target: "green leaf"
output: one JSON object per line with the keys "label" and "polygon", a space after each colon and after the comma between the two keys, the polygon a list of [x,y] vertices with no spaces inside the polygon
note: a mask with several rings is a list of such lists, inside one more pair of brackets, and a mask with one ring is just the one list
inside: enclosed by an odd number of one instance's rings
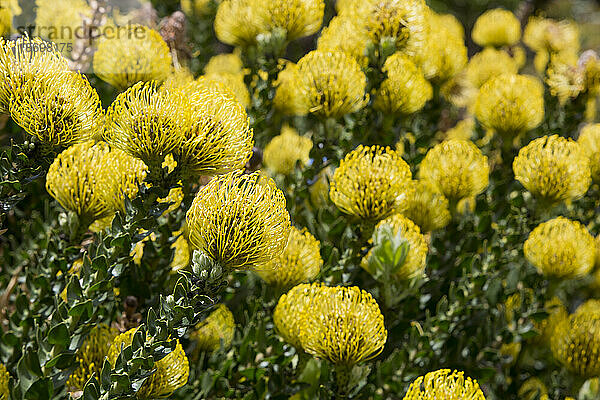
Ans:
{"label": "green leaf", "polygon": [[50,344],[59,345],[63,347],[67,347],[69,345],[70,339],[69,331],[66,323],[62,323],[57,325],[50,329],[48,333],[48,341]]}

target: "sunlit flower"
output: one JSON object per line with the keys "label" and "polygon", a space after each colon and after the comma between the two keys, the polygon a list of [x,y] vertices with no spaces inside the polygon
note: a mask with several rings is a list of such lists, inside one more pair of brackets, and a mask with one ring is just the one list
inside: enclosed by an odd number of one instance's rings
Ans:
{"label": "sunlit flower", "polygon": [[547,77],[546,81],[552,95],[557,97],[562,105],[569,100],[576,98],[579,94],[585,90],[585,79],[579,68],[575,65],[568,64],[568,63],[557,62],[550,64],[547,70]]}
{"label": "sunlit flower", "polygon": [[587,313],[600,313],[600,300],[598,299],[589,299],[577,307],[576,311],[575,312],[576,314]]}
{"label": "sunlit flower", "polygon": [[382,82],[377,92],[374,103],[374,107],[387,113],[394,114],[398,113],[407,114],[412,114],[422,109],[426,102],[432,98],[433,91],[430,83],[426,80],[421,71],[411,60],[407,55],[397,53],[387,58],[383,67],[383,72],[387,74],[387,78]]}
{"label": "sunlit flower", "polygon": [[222,344],[224,348],[230,347],[235,333],[235,325],[234,316],[227,306],[221,304],[204,320],[196,325],[195,329],[189,337],[195,341],[198,349],[202,351],[207,351],[209,352],[218,350]]}
{"label": "sunlit flower", "polygon": [[422,232],[429,232],[443,228],[448,224],[451,218],[449,210],[449,202],[436,185],[426,180],[418,180],[413,182],[415,190],[409,194],[406,201],[407,207],[402,213],[421,228]]}
{"label": "sunlit flower", "polygon": [[285,208],[285,197],[272,180],[256,172],[248,175],[233,173],[216,177],[199,190],[187,214],[187,220],[190,231],[190,241],[195,248],[200,249],[223,267],[234,269],[247,269],[260,266],[278,256],[285,249],[290,229],[290,217]]}
{"label": "sunlit flower", "polygon": [[518,392],[519,399],[528,400],[534,400],[539,399],[541,400],[544,395],[547,395],[547,389],[543,382],[539,378],[531,377],[524,382],[519,389]]}
{"label": "sunlit flower", "polygon": [[366,48],[368,40],[366,29],[351,18],[346,17],[336,16],[330,22],[328,26],[323,28],[318,40],[317,49],[323,51],[342,51],[355,58],[360,65],[366,65],[368,61],[366,54]]}
{"label": "sunlit flower", "polygon": [[[189,375],[189,362],[181,345],[178,340],[176,346],[167,356],[154,363],[155,371],[146,379],[137,393],[137,396],[142,399],[153,399],[167,397],[177,389],[183,386],[187,383]],[[131,345],[137,329],[135,328],[117,336],[114,340],[108,352],[108,361],[114,366],[123,348]]]}
{"label": "sunlit flower", "polygon": [[287,62],[284,69],[279,74],[275,84],[277,88],[273,103],[274,108],[285,115],[306,115],[308,112],[308,107],[298,91],[297,81],[300,79],[297,77],[298,71],[298,65],[291,62]]}
{"label": "sunlit flower", "polygon": [[558,217],[538,225],[532,232],[524,244],[524,252],[526,259],[537,268],[539,272],[545,275],[557,278],[575,278],[585,275],[591,271],[594,266],[596,253],[594,239],[583,225],[576,221],[572,221],[563,217]]}
{"label": "sunlit flower", "polygon": [[148,82],[155,81],[159,83],[165,80],[171,72],[172,66],[171,54],[168,46],[159,33],[147,27],[139,25],[130,25],[126,33],[120,35],[110,36],[102,36],[98,42],[98,47],[93,58],[93,64],[94,72],[98,77],[119,89],[125,89],[138,82]]}
{"label": "sunlit flower", "polygon": [[[400,233],[403,239],[407,241],[409,245],[407,254],[403,264],[396,272],[394,277],[400,280],[404,280],[423,275],[425,267],[428,246],[425,238],[416,224],[405,216],[399,214],[395,214],[379,222],[375,228],[375,231],[381,230],[383,226],[388,225],[392,227],[394,236]],[[361,265],[365,270],[372,274],[376,272],[369,269],[370,265],[369,260],[372,255],[372,248],[362,260]]]}
{"label": "sunlit flower", "polygon": [[240,74],[243,73],[243,63],[239,55],[236,51],[232,53],[219,54],[210,58],[207,64],[204,69],[205,74],[209,75],[213,74],[224,73]]}
{"label": "sunlit flower", "polygon": [[346,114],[358,111],[366,105],[365,91],[366,85],[366,78],[359,65],[353,58],[342,52],[328,52],[316,50],[310,52],[299,60],[297,70],[293,77],[292,84],[294,88],[294,94],[299,97],[298,101],[304,106],[304,113],[309,112],[322,116],[338,118]]}
{"label": "sunlit flower", "polygon": [[466,70],[466,76],[470,83],[477,88],[479,88],[489,80],[503,74],[516,74],[518,71],[518,67],[514,60],[504,51],[491,48],[486,48],[473,56],[469,61]]}
{"label": "sunlit flower", "polygon": [[493,130],[505,138],[513,138],[533,129],[540,125],[544,116],[544,110],[543,85],[534,77],[523,75],[515,75],[507,74],[490,79],[480,89],[475,105],[475,113],[478,120],[487,128]]}
{"label": "sunlit flower", "polygon": [[464,198],[478,195],[487,188],[489,179],[489,169],[487,157],[483,155],[476,145],[470,141],[460,140],[447,140],[435,146],[429,150],[420,165],[419,175],[420,179],[429,181],[436,186],[447,199],[457,201]]}
{"label": "sunlit flower", "polygon": [[93,12],[87,1],[83,0],[63,0],[59,2],[51,0],[36,0],[36,16],[35,20],[36,34],[48,40],[59,44],[59,49],[63,54],[68,55],[71,51],[74,45],[84,28],[84,18],[90,18]]}
{"label": "sunlit flower", "polygon": [[572,372],[583,377],[595,377],[600,375],[600,313],[596,312],[578,312],[560,322],[557,326],[551,341],[551,347],[554,358]]}
{"label": "sunlit flower", "polygon": [[463,24],[459,21],[457,17],[452,14],[439,14],[435,13],[435,17],[434,21],[440,26],[444,26],[444,27],[453,37],[464,39],[465,35],[465,30]]}
{"label": "sunlit flower", "polygon": [[272,138],[265,148],[263,154],[263,161],[266,167],[275,173],[286,175],[292,174],[297,163],[304,167],[309,161],[309,153],[313,146],[311,138],[301,136],[292,128],[286,125],[281,129],[281,134]]}
{"label": "sunlit flower", "polygon": [[469,377],[465,377],[463,372],[459,371],[452,371],[448,369],[441,369],[419,377],[412,382],[403,400],[440,400],[444,399],[469,400],[485,400],[484,395],[479,386],[476,380],[473,380]]}
{"label": "sunlit flower", "polygon": [[406,207],[406,200],[412,190],[410,168],[396,151],[378,146],[369,147],[361,145],[347,155],[340,163],[331,180],[330,197],[333,203],[343,212],[365,219],[377,221],[395,213],[402,212]]}
{"label": "sunlit flower", "polygon": [[320,271],[323,263],[320,253],[320,242],[313,237],[309,232],[304,229],[302,231],[292,226],[286,247],[282,253],[264,266],[257,270],[258,275],[269,284],[281,288],[285,288],[297,285],[297,284],[314,279]]}
{"label": "sunlit flower", "polygon": [[99,324],[92,329],[80,348],[76,351],[76,362],[77,367],[65,384],[70,391],[82,391],[86,383],[92,376],[99,377],[105,357],[108,355],[108,351],[114,339],[119,332],[115,329],[103,324]]}
{"label": "sunlit flower", "polygon": [[45,74],[25,82],[18,92],[14,93],[10,101],[10,114],[14,121],[22,127],[26,132],[40,140],[45,145],[66,147],[70,144],[96,138],[104,122],[104,115],[98,94],[82,74],[71,72],[58,72],[54,74]]}
{"label": "sunlit flower", "polygon": [[510,11],[501,9],[494,9],[486,11],[476,21],[472,31],[472,35],[473,41],[483,47],[491,46],[496,47],[510,46],[515,44],[520,40],[521,34],[521,27],[520,22],[516,16]]}
{"label": "sunlit flower", "polygon": [[581,145],[571,140],[556,135],[539,137],[520,150],[518,156],[514,159],[513,166],[515,177],[525,188],[535,196],[550,204],[553,204],[582,197],[587,191],[591,182],[590,171],[590,163]]}
{"label": "sunlit flower", "polygon": [[240,73],[235,74],[231,73],[223,72],[221,73],[216,73],[208,74],[204,75],[206,78],[222,84],[230,90],[234,95],[237,101],[243,105],[246,108],[250,106],[250,94],[246,85],[244,81],[244,76]]}
{"label": "sunlit flower", "polygon": [[259,13],[256,0],[225,0],[218,7],[214,23],[214,28],[217,38],[224,43],[236,46],[247,46],[255,43],[257,35],[263,31],[263,22]]}
{"label": "sunlit flower", "polygon": [[596,182],[600,182],[600,124],[589,124],[582,129],[577,140],[583,153],[589,158],[591,174],[592,179]]}
{"label": "sunlit flower", "polygon": [[523,34],[523,42],[531,49],[536,52],[553,52],[570,51],[577,52],[579,49],[579,31],[577,26],[574,22],[566,20],[558,21],[541,17],[531,17],[528,22]]}
{"label": "sunlit flower", "polygon": [[300,319],[299,336],[303,349],[308,353],[336,364],[350,366],[371,360],[381,353],[387,339],[387,332],[384,325],[384,319],[377,303],[369,293],[355,286],[350,287],[321,287],[314,292],[310,311],[303,314],[298,313],[294,316]]}

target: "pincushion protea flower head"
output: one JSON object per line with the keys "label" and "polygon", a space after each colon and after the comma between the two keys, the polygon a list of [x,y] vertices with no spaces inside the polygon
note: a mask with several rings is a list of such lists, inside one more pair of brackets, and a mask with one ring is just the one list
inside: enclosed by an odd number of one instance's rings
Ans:
{"label": "pincushion protea flower head", "polygon": [[77,214],[82,220],[89,224],[96,220],[110,216],[116,211],[124,211],[124,195],[131,197],[137,193],[137,184],[144,179],[146,171],[145,166],[139,161],[118,150],[112,150],[105,142],[85,142],[72,146],[58,155],[49,168],[46,179],[46,187],[51,196],[55,198],[64,208]]}
{"label": "pincushion protea flower head", "polygon": [[483,13],[476,21],[472,31],[472,37],[474,42],[483,47],[491,46],[496,47],[510,46],[519,42],[521,35],[521,27],[520,22],[516,16],[510,11],[501,9],[492,9]]}
{"label": "pincushion protea flower head", "polygon": [[93,12],[87,1],[83,0],[64,0],[57,2],[50,0],[35,0],[36,9],[35,20],[36,34],[48,40],[56,43],[60,43],[61,52],[68,56],[79,37],[79,35],[72,32],[80,32],[84,27],[84,19],[91,19]]}
{"label": "pincushion protea flower head", "polygon": [[155,81],[159,83],[167,79],[172,69],[172,60],[169,48],[158,32],[142,25],[131,25],[126,32],[111,38],[104,36],[99,40],[97,49],[93,58],[93,68],[96,75],[116,88],[123,90],[138,82],[148,82]]}
{"label": "pincushion protea flower head", "polygon": [[76,361],[77,369],[72,373],[67,381],[66,385],[69,391],[82,391],[87,381],[94,375],[97,379],[100,375],[104,360],[114,339],[119,331],[104,324],[99,324],[92,329],[82,345],[78,350],[76,354]]}
{"label": "pincushion protea flower head", "polygon": [[231,345],[235,331],[235,323],[233,314],[224,304],[220,304],[205,320],[196,325],[195,329],[191,334],[190,338],[195,341],[199,350],[204,351],[216,351],[221,347],[221,343],[225,349]]}
{"label": "pincushion protea flower head", "polygon": [[551,347],[554,358],[572,372],[580,376],[588,378],[600,375],[600,313],[596,311],[585,311],[575,313],[560,322],[555,328],[551,343]]}
{"label": "pincushion protea flower head", "polygon": [[225,269],[250,269],[259,267],[281,254],[287,242],[290,229],[290,218],[285,206],[285,196],[276,186],[273,180],[257,172],[245,175],[236,172],[216,177],[199,190],[187,214],[187,220],[190,231],[190,241],[194,247],[201,250]]}
{"label": "pincushion protea flower head", "polygon": [[237,101],[245,108],[249,107],[251,101],[248,89],[245,83],[243,74],[239,73],[219,72],[221,73],[213,73],[204,75],[205,78],[221,84],[229,90],[234,96]]}
{"label": "pincushion protea flower head", "polygon": [[590,163],[584,152],[581,145],[571,140],[556,135],[540,137],[534,140],[520,150],[513,163],[513,170],[516,178],[530,192],[536,197],[549,204],[555,204],[563,201],[577,199],[583,196],[591,185]]}
{"label": "pincushion protea flower head", "polygon": [[306,229],[300,230],[292,226],[286,247],[282,253],[263,267],[257,270],[258,275],[269,284],[281,288],[288,288],[303,282],[312,280],[317,276],[321,269],[323,262],[320,253],[320,242],[313,237]]}
{"label": "pincushion protea flower head", "polygon": [[572,221],[563,217],[557,217],[539,225],[533,230],[524,244],[523,250],[527,260],[537,268],[540,273],[550,277],[571,279],[579,277],[587,274],[591,271],[595,264],[596,251],[594,238],[583,225],[576,221]]}
{"label": "pincushion protea flower head", "polygon": [[301,166],[305,166],[310,161],[309,153],[313,146],[312,140],[308,137],[304,137],[300,135],[292,128],[286,125],[282,129],[280,135],[273,137],[264,149],[263,156],[263,161],[266,167],[272,172],[287,175],[291,174],[294,170],[295,166],[299,162]]}
{"label": "pincushion protea flower head", "polygon": [[298,109],[304,114],[309,112],[320,116],[338,118],[349,113],[356,112],[365,106],[367,102],[365,96],[366,78],[357,61],[347,54],[338,51],[334,52],[316,50],[310,52],[300,59],[295,72],[290,82],[294,96],[298,96]]}
{"label": "pincushion protea flower head", "polygon": [[540,81],[532,76],[504,74],[488,80],[481,88],[475,104],[475,113],[478,120],[487,128],[495,131],[505,138],[513,138],[540,125],[544,117],[544,109],[543,86]]}
{"label": "pincushion protea flower head", "polygon": [[317,49],[323,51],[341,51],[355,58],[361,66],[366,66],[368,62],[366,55],[366,50],[368,39],[366,29],[361,25],[356,23],[355,19],[339,16],[335,16],[330,22],[328,26],[323,28],[318,40]]}
{"label": "pincushion protea flower head", "polygon": [[[177,389],[183,386],[187,383],[189,375],[189,362],[181,345],[178,340],[176,346],[167,356],[154,363],[155,371],[146,379],[137,393],[137,397],[143,399],[153,399],[167,397]],[[134,328],[115,337],[108,352],[108,361],[114,366],[123,348],[131,345],[137,330],[138,329]]]}
{"label": "pincushion protea flower head", "polygon": [[539,378],[535,377],[531,377],[524,382],[519,389],[517,393],[520,399],[529,400],[533,400],[537,399],[544,400],[544,396],[547,395],[547,388],[544,384]]}
{"label": "pincushion protea flower head", "polygon": [[45,42],[38,38],[30,38],[26,36],[13,41],[6,41],[0,36],[0,74],[4,77],[0,82],[0,113],[4,114],[8,112],[11,98],[20,92],[24,86],[26,82],[31,82],[35,80],[42,80],[46,81],[50,79],[47,75],[53,76],[68,71],[68,64],[66,59],[60,54],[55,45]]}
{"label": "pincushion protea flower head", "polygon": [[407,198],[414,189],[411,183],[411,173],[410,168],[397,152],[391,149],[378,146],[361,146],[351,152],[341,161],[339,166],[335,171],[330,183],[330,197],[333,203],[344,213],[352,215],[368,220],[377,221],[395,213],[402,212],[405,208]]}
{"label": "pincushion protea flower head", "polygon": [[451,139],[438,144],[428,151],[420,165],[419,178],[430,182],[436,186],[447,199],[457,201],[464,198],[478,195],[487,188],[489,180],[489,168],[487,159],[475,144],[466,140]]}
{"label": "pincushion protea flower head", "polygon": [[0,400],[8,400],[10,395],[10,391],[9,386],[10,375],[4,365],[0,363]]}
{"label": "pincushion protea flower head", "polygon": [[377,303],[369,293],[357,287],[322,287],[316,289],[312,294],[312,300],[310,304],[310,311],[303,314],[297,313],[294,317],[300,319],[299,326],[299,340],[306,352],[320,358],[328,360],[336,365],[352,366],[371,360],[381,353],[387,339],[387,332],[384,325],[384,320]]}
{"label": "pincushion protea flower head", "polygon": [[[418,226],[413,221],[398,213],[379,222],[375,228],[375,231],[381,230],[384,225],[391,225],[394,235],[400,233],[403,239],[407,241],[409,246],[407,254],[403,264],[396,272],[394,277],[400,280],[410,279],[418,276],[423,275],[426,263],[426,258],[428,250],[428,245]],[[369,270],[370,265],[369,260],[372,254],[372,248],[362,260],[361,266],[372,275],[374,271]]]}
{"label": "pincushion protea flower head", "polygon": [[518,71],[518,67],[515,61],[504,51],[491,48],[486,48],[474,55],[469,61],[466,68],[466,75],[467,79],[474,87],[479,88],[489,80],[503,74],[516,74]]}
{"label": "pincushion protea flower head", "polygon": [[387,113],[392,114],[402,113],[403,114],[412,114],[422,109],[426,102],[432,98],[433,92],[431,85],[425,78],[422,72],[413,62],[409,57],[401,53],[397,53],[387,58],[383,67],[383,72],[387,74],[387,78],[382,82],[377,92],[374,103],[374,107]]}
{"label": "pincushion protea flower head", "polygon": [[447,368],[425,374],[412,382],[403,400],[430,400],[453,399],[460,400],[485,400],[485,397],[476,380],[464,376],[464,372],[458,371],[453,372]]}
{"label": "pincushion protea flower head", "polygon": [[600,124],[588,124],[581,131],[577,141],[580,145],[581,149],[590,161],[591,177],[596,182],[600,182]]}
{"label": "pincushion protea flower head", "polygon": [[21,87],[11,98],[9,105],[11,117],[18,124],[28,133],[36,138],[45,145],[66,147],[71,144],[96,138],[99,134],[104,122],[104,114],[98,94],[82,74],[71,72],[56,72],[43,74],[25,82]]}
{"label": "pincushion protea flower head", "polygon": [[445,227],[449,222],[451,218],[448,199],[444,196],[436,185],[428,181],[422,180],[417,180],[412,182],[416,189],[409,194],[406,202],[407,206],[402,214],[419,226],[422,232],[431,232]]}
{"label": "pincushion protea flower head", "polygon": [[575,22],[567,20],[559,21],[535,16],[530,18],[523,34],[523,42],[531,49],[536,52],[551,53],[566,51],[578,52],[580,47],[579,38],[579,30]]}
{"label": "pincushion protea flower head", "polygon": [[204,69],[205,74],[209,75],[212,74],[216,74],[225,72],[235,74],[242,74],[244,66],[243,67],[243,62],[238,52],[229,53],[219,54],[214,56],[210,58],[207,64]]}
{"label": "pincushion protea flower head", "polygon": [[[12,27],[12,22],[13,16],[10,8],[5,6],[0,8],[0,37],[6,36],[11,33]],[[0,399],[4,399],[1,397],[0,395]]]}

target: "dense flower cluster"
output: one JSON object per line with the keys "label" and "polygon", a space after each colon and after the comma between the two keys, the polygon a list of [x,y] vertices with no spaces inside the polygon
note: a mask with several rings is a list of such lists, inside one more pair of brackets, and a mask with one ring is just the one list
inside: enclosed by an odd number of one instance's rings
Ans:
{"label": "dense flower cluster", "polygon": [[435,400],[439,399],[474,400],[485,400],[484,395],[479,386],[476,380],[464,376],[464,372],[454,371],[443,369],[433,372],[431,372],[414,380],[411,384],[403,400]]}

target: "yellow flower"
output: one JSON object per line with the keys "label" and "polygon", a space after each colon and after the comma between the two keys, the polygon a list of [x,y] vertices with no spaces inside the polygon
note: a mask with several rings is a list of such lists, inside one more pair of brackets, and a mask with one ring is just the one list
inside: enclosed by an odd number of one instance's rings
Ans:
{"label": "yellow flower", "polygon": [[541,380],[535,377],[531,377],[524,382],[519,389],[518,392],[519,399],[528,400],[532,400],[541,399],[543,395],[547,395],[547,389]]}
{"label": "yellow flower", "polygon": [[440,93],[445,99],[458,108],[466,107],[470,108],[475,100],[479,89],[470,81],[465,70],[462,71],[442,84],[440,88]]}
{"label": "yellow flower", "polygon": [[401,53],[397,53],[387,58],[383,67],[383,72],[387,74],[387,78],[382,82],[377,92],[373,107],[390,114],[412,114],[422,109],[426,102],[432,98],[433,91],[431,85],[425,78],[420,69],[413,63],[409,57]]}
{"label": "yellow flower", "polygon": [[174,252],[173,259],[171,262],[171,268],[174,272],[182,270],[186,268],[190,265],[191,259],[191,251],[187,237],[187,234],[183,228],[182,230],[173,232],[173,237],[178,236],[171,246]]}
{"label": "yellow flower", "polygon": [[590,163],[581,146],[576,142],[556,135],[539,137],[520,150],[518,156],[514,159],[513,166],[515,177],[524,187],[536,197],[550,204],[554,204],[564,201],[577,199],[583,196],[587,191],[591,182],[590,171]]}
{"label": "yellow flower", "polygon": [[232,173],[216,177],[209,183],[199,190],[187,214],[187,220],[190,231],[190,241],[194,247],[201,250],[225,268],[238,269],[248,269],[260,266],[278,256],[284,249],[290,232],[290,217],[285,208],[285,196],[276,186],[273,180],[256,172],[251,174]]}
{"label": "yellow flower", "polygon": [[544,310],[549,314],[548,317],[540,322],[535,324],[536,328],[540,331],[540,338],[543,343],[549,344],[554,334],[554,330],[559,323],[568,317],[568,313],[566,308],[557,296],[544,303]]}
{"label": "yellow flower", "polygon": [[367,101],[365,97],[366,78],[359,65],[353,58],[342,52],[328,52],[316,50],[310,52],[299,60],[292,82],[294,93],[298,98],[304,113],[310,112],[320,116],[338,118],[346,114],[358,111],[366,105]]}
{"label": "yellow flower", "polygon": [[579,31],[577,26],[574,22],[566,20],[558,21],[541,17],[531,17],[528,22],[523,34],[523,42],[531,49],[536,52],[559,52],[567,50],[574,52],[578,52],[579,48]]}
{"label": "yellow flower", "polygon": [[447,31],[448,29],[449,34],[457,38],[464,39],[465,35],[465,30],[462,24],[454,15],[450,14],[439,14],[435,13],[434,21],[441,27],[443,26]]}
{"label": "yellow flower", "polygon": [[10,395],[10,387],[9,385],[10,375],[4,365],[0,363],[0,400],[8,400]]}
{"label": "yellow flower", "polygon": [[93,375],[98,379],[100,374],[105,357],[108,355],[108,351],[114,339],[119,331],[104,324],[99,324],[92,329],[80,348],[76,351],[76,363],[77,367],[67,380],[66,385],[69,391],[82,391],[86,383]]}
{"label": "yellow flower", "polygon": [[204,69],[205,74],[209,75],[222,73],[243,74],[243,63],[238,53],[234,52],[235,53],[219,54],[211,57]]}
{"label": "yellow flower", "polygon": [[600,182],[600,124],[587,124],[581,131],[577,140],[583,153],[589,158],[591,174],[592,179],[596,182]]}
{"label": "yellow flower", "polygon": [[273,137],[264,150],[263,157],[263,161],[266,167],[273,172],[285,175],[291,174],[294,170],[297,162],[303,167],[309,162],[309,153],[313,146],[311,138],[301,136],[291,127],[285,125],[282,129],[280,135]]}
{"label": "yellow flower", "polygon": [[475,113],[478,120],[488,129],[492,129],[505,138],[513,138],[535,128],[541,124],[544,114],[543,84],[531,76],[506,74],[498,76],[487,81],[481,88],[475,104]]}
{"label": "yellow flower", "polygon": [[[13,16],[9,7],[3,6],[0,10],[0,37],[7,36],[11,33],[12,29],[12,22]],[[5,400],[1,397],[0,395],[0,399]]]}
{"label": "yellow flower", "polygon": [[191,16],[205,16],[210,10],[210,6],[211,0],[180,0],[181,8],[186,15]]}
{"label": "yellow flower", "polygon": [[99,142],[95,145],[90,141],[72,146],[58,155],[50,166],[46,179],[46,187],[51,196],[55,198],[65,209],[76,213],[85,222],[89,224],[96,220],[111,216],[117,211],[124,211],[124,196],[133,197],[137,192],[137,183],[142,181],[145,176],[145,166],[140,162],[117,150],[111,149],[105,142]]}
{"label": "yellow flower", "polygon": [[344,213],[354,215],[363,219],[377,221],[396,213],[404,211],[407,198],[414,189],[411,183],[411,169],[396,151],[378,146],[360,146],[351,152],[341,161],[332,178],[330,189],[330,197],[333,203]]}
{"label": "yellow flower", "polygon": [[419,175],[420,179],[429,181],[436,186],[447,199],[457,201],[464,198],[478,195],[487,188],[489,179],[489,168],[487,159],[472,141],[452,139],[438,144],[428,151],[420,166]]}
{"label": "yellow flower", "polygon": [[214,23],[214,28],[217,38],[224,43],[236,46],[247,46],[255,43],[257,35],[263,32],[263,22],[257,7],[257,0],[224,0],[218,7]]}
{"label": "yellow flower", "polygon": [[447,369],[441,369],[427,374],[418,378],[412,382],[403,400],[455,400],[485,400],[484,395],[479,386],[476,380],[464,376],[464,372],[454,371]]}
{"label": "yellow flower", "polygon": [[[408,242],[409,246],[408,251],[404,263],[396,272],[395,277],[400,280],[410,279],[424,274],[428,246],[425,238],[416,224],[405,216],[399,214],[395,214],[379,222],[375,228],[375,231],[381,230],[383,226],[388,225],[392,227],[394,235],[401,234],[402,238]],[[362,260],[361,267],[371,274],[375,271],[369,271],[369,260],[372,254],[372,248]]]}
{"label": "yellow flower", "polygon": [[286,247],[280,255],[256,271],[261,278],[271,285],[281,288],[285,288],[294,286],[300,283],[314,279],[320,271],[323,263],[320,253],[320,242],[313,237],[306,229],[300,230],[292,226]]}
{"label": "yellow flower", "polygon": [[516,16],[511,12],[503,9],[493,9],[487,11],[480,16],[476,21],[472,31],[472,37],[474,42],[483,47],[491,46],[496,47],[510,46],[519,42],[521,35],[521,27],[520,22]]}
{"label": "yellow flower", "polygon": [[[137,396],[142,399],[153,399],[167,397],[177,389],[183,386],[187,383],[189,375],[189,362],[181,345],[178,340],[175,349],[162,359],[154,363],[155,371],[146,379],[137,393]],[[123,348],[131,345],[137,329],[135,328],[117,336],[114,340],[108,352],[108,361],[114,366],[117,359]]]}
{"label": "yellow flower", "polygon": [[475,128],[475,119],[470,117],[459,121],[456,125],[445,132],[445,140],[457,139],[464,140],[472,140]]}
{"label": "yellow flower", "polygon": [[171,74],[172,64],[171,54],[168,46],[159,33],[147,27],[139,25],[130,25],[127,30],[119,35],[109,36],[102,36],[98,42],[98,47],[93,59],[93,66],[95,74],[101,79],[121,90],[129,87],[138,82],[149,82],[154,81],[161,83]]}
{"label": "yellow flower", "polygon": [[306,313],[312,312],[313,308],[312,303],[316,293],[323,286],[319,283],[313,283],[311,284],[300,284],[292,288],[287,294],[283,294],[278,301],[273,313],[273,320],[276,331],[282,337],[284,341],[295,347],[299,350],[303,349],[300,339],[300,325]]}
{"label": "yellow flower", "polygon": [[85,0],[65,0],[58,2],[51,0],[36,0],[36,16],[35,21],[36,31],[36,35],[53,42],[57,43],[61,52],[66,55],[70,54],[72,49],[78,38],[84,31],[84,18],[91,18],[93,12],[91,8]]}
{"label": "yellow flower", "polygon": [[309,187],[309,192],[311,204],[316,207],[324,207],[328,204],[329,200],[329,179],[331,175],[331,169],[325,169],[318,174],[316,179],[314,183]]}
{"label": "yellow flower", "polygon": [[66,147],[71,144],[95,138],[101,129],[104,121],[104,114],[98,94],[82,74],[71,72],[58,72],[52,75],[45,74],[28,81],[13,95],[10,101],[10,114],[14,121],[22,127],[26,132],[35,137],[46,145]]}
{"label": "yellow flower", "polygon": [[361,66],[365,66],[368,62],[366,54],[366,48],[368,39],[366,29],[351,18],[339,16],[335,16],[330,22],[328,26],[323,28],[318,40],[317,49],[323,51],[342,51],[356,59]]}
{"label": "yellow flower", "polygon": [[584,84],[587,91],[593,96],[597,96],[600,92],[600,58],[596,52],[592,50],[587,50],[580,57],[578,62],[581,67],[583,71],[584,80]]}
{"label": "yellow flower", "polygon": [[600,313],[596,312],[577,312],[559,323],[556,327],[554,335],[552,336],[551,347],[554,358],[572,372],[583,377],[595,377],[600,375]]}
{"label": "yellow flower", "polygon": [[557,62],[552,62],[547,69],[547,77],[546,82],[550,89],[552,95],[557,97],[562,105],[570,99],[576,98],[579,94],[585,90],[585,78],[578,67],[567,63]]}
{"label": "yellow flower", "polygon": [[491,48],[486,48],[475,55],[470,59],[466,69],[467,78],[470,83],[478,89],[489,80],[503,74],[516,74],[518,71],[518,67],[515,61],[504,51]]}
{"label": "yellow flower", "polygon": [[527,260],[537,268],[540,273],[550,277],[571,279],[588,274],[594,266],[596,253],[594,239],[583,225],[560,216],[539,225],[532,231],[524,244],[523,250]]}
{"label": "yellow flower", "polygon": [[234,94],[235,98],[244,108],[248,108],[250,105],[250,94],[246,85],[244,81],[244,76],[240,73],[235,73],[222,72],[220,73],[213,73],[204,75],[206,78],[219,83],[226,87]]}
{"label": "yellow flower", "polygon": [[294,317],[300,319],[299,326],[299,338],[303,348],[306,352],[320,358],[328,360],[336,365],[351,366],[371,360],[381,353],[387,340],[387,332],[384,325],[384,319],[377,303],[369,293],[357,287],[321,287],[314,292],[310,308],[303,313],[295,313]]}
{"label": "yellow flower", "polygon": [[574,314],[589,313],[599,313],[600,311],[600,300],[596,299],[589,299],[582,304],[578,306]]}
{"label": "yellow flower", "polygon": [[172,69],[170,74],[164,81],[160,87],[160,91],[172,91],[188,87],[192,85],[194,81],[194,75],[189,69],[185,68],[180,68],[178,69]]}
{"label": "yellow flower", "polygon": [[230,347],[235,333],[235,323],[233,314],[224,304],[220,304],[205,320],[196,325],[195,329],[189,337],[195,341],[198,349],[202,351],[212,352],[218,350],[222,343],[224,348]]}
{"label": "yellow flower", "polygon": [[403,214],[420,227],[422,231],[426,233],[443,228],[448,224],[451,218],[449,210],[449,203],[447,199],[441,192],[436,185],[428,181],[422,180],[412,181],[416,189],[409,194],[406,202],[407,207]]}
{"label": "yellow flower", "polygon": [[278,75],[276,83],[277,88],[273,103],[274,108],[285,115],[306,115],[308,112],[308,108],[298,92],[296,83],[298,80],[297,75],[298,69],[298,65],[291,62],[286,62],[285,67]]}

